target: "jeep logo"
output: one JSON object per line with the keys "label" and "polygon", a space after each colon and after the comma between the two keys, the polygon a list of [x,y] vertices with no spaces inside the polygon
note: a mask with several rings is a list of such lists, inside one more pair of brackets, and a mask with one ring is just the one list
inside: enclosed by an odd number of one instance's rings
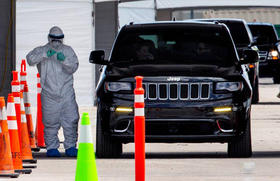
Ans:
{"label": "jeep logo", "polygon": [[180,81],[182,79],[179,77],[169,77],[168,76],[167,81]]}

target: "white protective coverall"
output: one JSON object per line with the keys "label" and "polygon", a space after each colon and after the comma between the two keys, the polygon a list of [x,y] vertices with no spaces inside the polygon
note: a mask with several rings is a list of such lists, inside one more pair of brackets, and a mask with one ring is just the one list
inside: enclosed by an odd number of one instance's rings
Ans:
{"label": "white protective coverall", "polygon": [[[58,131],[62,125],[65,140],[64,141],[64,148],[67,149],[72,147],[76,147],[77,138],[78,136],[77,132],[79,116],[78,110],[78,106],[75,99],[75,94],[73,86],[73,73],[77,70],[79,63],[75,53],[71,47],[63,44],[63,38],[56,39],[50,35],[64,37],[62,30],[58,27],[53,27],[50,31],[49,37],[48,36],[49,41],[46,45],[38,47],[33,50],[26,56],[28,64],[32,66],[36,65],[41,77],[41,84],[42,90],[41,94],[42,104],[42,112],[44,128],[44,137],[47,149],[47,150],[59,148],[60,143],[58,137]],[[64,54],[64,60],[58,60],[57,54],[50,56],[46,55],[49,50],[54,50],[55,52]]]}

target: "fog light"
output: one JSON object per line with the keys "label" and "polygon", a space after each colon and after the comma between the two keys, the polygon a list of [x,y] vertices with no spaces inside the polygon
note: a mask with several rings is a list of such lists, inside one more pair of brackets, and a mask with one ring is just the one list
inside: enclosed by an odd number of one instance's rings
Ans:
{"label": "fog light", "polygon": [[232,111],[232,107],[216,107],[218,108],[214,108],[214,112],[218,113],[225,112],[231,112]]}
{"label": "fog light", "polygon": [[127,113],[133,112],[133,108],[129,107],[117,107],[115,111],[118,112],[129,112]]}

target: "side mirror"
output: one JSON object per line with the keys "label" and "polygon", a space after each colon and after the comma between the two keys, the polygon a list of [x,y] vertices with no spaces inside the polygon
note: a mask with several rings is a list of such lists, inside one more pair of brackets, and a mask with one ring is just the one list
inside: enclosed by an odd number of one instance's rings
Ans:
{"label": "side mirror", "polygon": [[94,50],[96,51],[92,51],[89,58],[89,62],[91,63],[104,65],[108,65],[109,63],[108,61],[104,60],[105,54],[106,53],[102,50]]}
{"label": "side mirror", "polygon": [[250,64],[258,62],[259,58],[259,56],[257,52],[258,51],[252,50],[244,50],[243,55],[243,60],[240,62],[243,64]]}

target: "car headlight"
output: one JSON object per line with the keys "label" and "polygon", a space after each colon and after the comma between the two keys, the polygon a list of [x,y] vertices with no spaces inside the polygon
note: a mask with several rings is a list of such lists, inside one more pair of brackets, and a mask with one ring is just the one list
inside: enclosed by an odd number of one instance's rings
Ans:
{"label": "car headlight", "polygon": [[277,50],[271,50],[268,55],[268,59],[277,60],[279,58],[279,54]]}
{"label": "car headlight", "polygon": [[220,82],[216,83],[215,91],[216,90],[217,91],[226,91],[233,92],[241,90],[243,87],[243,83],[241,82]]}
{"label": "car headlight", "polygon": [[105,89],[108,91],[114,92],[123,91],[130,91],[132,90],[132,86],[131,83],[125,82],[105,82]]}

